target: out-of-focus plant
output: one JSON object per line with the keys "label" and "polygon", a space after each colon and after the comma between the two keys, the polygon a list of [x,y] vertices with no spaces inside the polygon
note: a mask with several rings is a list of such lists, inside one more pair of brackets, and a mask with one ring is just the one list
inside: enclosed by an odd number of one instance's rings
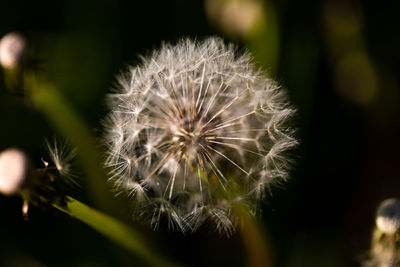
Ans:
{"label": "out-of-focus plant", "polygon": [[376,225],[373,234],[369,260],[365,262],[363,266],[368,267],[396,267],[400,266],[400,201],[396,199],[387,199],[381,203],[377,210],[376,217]]}
{"label": "out-of-focus plant", "polygon": [[232,39],[243,41],[248,49],[252,52],[253,56],[257,59],[257,63],[270,72],[275,74],[277,70],[279,54],[279,26],[276,12],[272,3],[259,0],[205,0],[205,9],[211,22],[217,26],[223,34]]}
{"label": "out-of-focus plant", "polygon": [[378,87],[378,77],[374,66],[368,54],[365,39],[362,34],[363,22],[363,12],[360,5],[355,1],[335,1],[329,0],[324,2],[323,11],[323,18],[325,26],[326,41],[326,45],[328,49],[329,60],[334,68],[335,77],[333,77],[339,94],[345,98],[355,103],[363,106],[367,106],[373,103],[376,99]]}
{"label": "out-of-focus plant", "polygon": [[24,60],[27,53],[27,43],[26,39],[22,35],[18,33],[12,32],[2,37],[0,41],[0,64],[3,68],[8,69],[12,69],[19,68],[22,64]]}
{"label": "out-of-focus plant", "polygon": [[4,75],[4,79],[7,87],[15,94],[23,94],[23,75],[27,59],[28,51],[28,44],[26,38],[22,35],[16,32],[12,32],[7,34],[0,39],[0,65],[3,69]]}
{"label": "out-of-focus plant", "polygon": [[10,148],[0,153],[0,193],[6,195],[10,195],[14,194],[19,190],[21,186],[25,181],[27,174],[29,171],[30,165],[28,157],[20,149]]}

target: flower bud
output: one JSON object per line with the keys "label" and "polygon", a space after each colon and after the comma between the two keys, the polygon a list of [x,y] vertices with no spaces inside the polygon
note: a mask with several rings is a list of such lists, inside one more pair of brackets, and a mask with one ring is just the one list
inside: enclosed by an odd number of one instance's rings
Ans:
{"label": "flower bud", "polygon": [[392,235],[398,232],[400,228],[400,201],[397,200],[392,198],[393,199],[388,199],[382,202],[378,208],[376,216],[376,224],[379,230],[386,234]]}
{"label": "flower bud", "polygon": [[20,150],[14,148],[10,148],[5,150],[0,153],[0,193],[6,195],[10,195],[14,194],[18,191],[25,180],[29,169],[29,161],[25,153]]}
{"label": "flower bud", "polygon": [[25,38],[20,34],[12,32],[5,35],[0,41],[0,65],[5,68],[9,68],[11,69],[16,67],[21,64],[26,54],[27,50],[27,42]]}

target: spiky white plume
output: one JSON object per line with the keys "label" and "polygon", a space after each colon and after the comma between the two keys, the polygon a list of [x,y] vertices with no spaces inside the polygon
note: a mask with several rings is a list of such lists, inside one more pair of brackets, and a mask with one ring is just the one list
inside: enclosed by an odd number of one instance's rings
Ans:
{"label": "spiky white plume", "polygon": [[226,46],[220,38],[210,38],[200,43],[184,40],[174,46],[166,44],[148,58],[143,58],[142,66],[132,67],[119,77],[117,90],[108,97],[111,111],[105,123],[107,129],[105,139],[108,146],[107,165],[111,168],[112,179],[117,189],[130,195],[139,211],[150,216],[153,226],[157,228],[162,218],[167,218],[170,226],[179,228],[184,231],[193,231],[206,222],[213,223],[220,232],[229,234],[234,230],[235,220],[232,210],[235,203],[242,203],[252,212],[265,195],[266,188],[277,181],[287,178],[288,159],[281,154],[297,144],[286,122],[293,112],[277,83],[255,68],[247,54],[237,55],[233,45]]}

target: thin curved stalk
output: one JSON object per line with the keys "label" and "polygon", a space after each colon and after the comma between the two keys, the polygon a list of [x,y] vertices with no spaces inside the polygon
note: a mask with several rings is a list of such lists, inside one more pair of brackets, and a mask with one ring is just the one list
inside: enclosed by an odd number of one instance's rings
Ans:
{"label": "thin curved stalk", "polygon": [[67,207],[63,207],[53,204],[54,207],[63,212],[81,221],[130,252],[139,256],[151,266],[178,266],[158,256],[158,253],[154,252],[139,232],[114,218],[88,206],[73,198],[69,197]]}

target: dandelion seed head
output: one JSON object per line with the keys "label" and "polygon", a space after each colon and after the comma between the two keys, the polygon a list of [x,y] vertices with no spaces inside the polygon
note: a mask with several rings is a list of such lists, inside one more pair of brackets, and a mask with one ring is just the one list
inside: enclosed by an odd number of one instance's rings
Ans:
{"label": "dandelion seed head", "polygon": [[105,139],[108,149],[106,164],[110,168],[113,182],[117,190],[124,192],[132,197],[135,207],[148,215],[153,226],[157,228],[162,220],[166,220],[170,227],[192,232],[204,224],[211,224],[219,231],[228,234],[234,232],[235,218],[232,209],[236,202],[250,203],[250,209],[256,209],[259,203],[265,196],[266,189],[277,181],[287,179],[289,162],[284,153],[298,144],[287,122],[294,111],[288,103],[283,91],[277,84],[254,66],[249,55],[245,53],[239,54],[232,45],[225,45],[220,38],[210,38],[202,42],[183,40],[176,45],[165,44],[150,56],[144,58],[140,66],[130,68],[117,78],[118,86],[107,98],[111,111],[105,123],[106,130]]}

